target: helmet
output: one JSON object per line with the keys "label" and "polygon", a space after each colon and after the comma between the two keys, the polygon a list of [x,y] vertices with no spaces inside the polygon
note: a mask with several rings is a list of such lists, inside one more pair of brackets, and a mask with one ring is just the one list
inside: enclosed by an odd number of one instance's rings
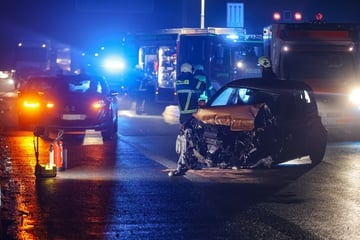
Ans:
{"label": "helmet", "polygon": [[271,63],[269,59],[267,57],[263,56],[259,58],[258,61],[258,65],[263,67],[265,68],[269,68],[271,67]]}
{"label": "helmet", "polygon": [[192,73],[192,65],[188,63],[183,63],[181,66],[181,72],[187,72]]}
{"label": "helmet", "polygon": [[194,71],[202,71],[203,73],[204,69],[203,65],[198,64],[194,66]]}

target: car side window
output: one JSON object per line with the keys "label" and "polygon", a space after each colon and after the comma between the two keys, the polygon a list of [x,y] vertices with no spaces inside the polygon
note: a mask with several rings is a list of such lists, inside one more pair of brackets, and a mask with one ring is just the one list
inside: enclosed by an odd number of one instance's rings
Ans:
{"label": "car side window", "polygon": [[293,94],[286,94],[282,94],[278,97],[277,102],[277,110],[279,115],[288,119],[290,118],[290,119],[294,117],[295,107]]}
{"label": "car side window", "polygon": [[301,114],[304,116],[309,113],[316,112],[316,104],[311,97],[310,93],[308,91],[304,90],[300,90],[295,93],[296,104],[296,110]]}
{"label": "car side window", "polygon": [[103,89],[101,83],[97,80],[92,80],[91,82],[89,91],[94,92],[101,94],[103,91]]}
{"label": "car side window", "polygon": [[295,118],[299,119],[305,117],[305,114],[310,105],[313,104],[313,103],[308,92],[303,90],[296,90],[291,93],[287,94],[284,94],[279,97],[277,105],[279,110],[279,113],[283,116],[290,119]]}
{"label": "car side window", "polygon": [[231,98],[232,94],[233,96],[234,94],[235,89],[233,88],[227,88],[219,94],[216,98],[211,104],[211,106],[226,106]]}
{"label": "car side window", "polygon": [[239,88],[238,92],[239,100],[238,104],[248,104],[250,100],[250,97],[254,94],[252,90],[251,89],[243,88]]}

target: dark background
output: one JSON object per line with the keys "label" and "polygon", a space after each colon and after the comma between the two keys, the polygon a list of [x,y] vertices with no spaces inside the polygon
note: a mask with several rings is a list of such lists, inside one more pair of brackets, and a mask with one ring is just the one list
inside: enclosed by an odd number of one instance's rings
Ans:
{"label": "dark background", "polygon": [[[64,0],[40,0],[36,1],[24,0],[4,0],[0,2],[1,57],[3,58],[13,41],[20,39],[51,39],[80,48],[86,49],[94,45],[103,42],[121,39],[123,35],[130,32],[149,31],[154,29],[188,27],[200,27],[200,16],[201,0]],[[304,21],[312,20],[316,13],[322,12],[328,22],[360,22],[360,2],[351,0],[267,0],[244,0],[240,1],[212,0],[205,0],[205,27],[226,27],[226,2],[244,2],[244,25],[248,33],[258,34],[262,33],[262,27],[271,23],[273,12],[288,10],[302,12]]]}

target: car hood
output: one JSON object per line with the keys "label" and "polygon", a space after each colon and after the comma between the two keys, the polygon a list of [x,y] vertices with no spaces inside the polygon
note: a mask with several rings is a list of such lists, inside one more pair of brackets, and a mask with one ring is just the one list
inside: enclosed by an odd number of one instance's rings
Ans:
{"label": "car hood", "polygon": [[220,125],[229,126],[232,131],[248,131],[254,129],[254,121],[259,109],[263,104],[258,105],[245,105],[223,106],[209,107],[201,108],[195,113],[192,115],[198,120],[211,125]]}

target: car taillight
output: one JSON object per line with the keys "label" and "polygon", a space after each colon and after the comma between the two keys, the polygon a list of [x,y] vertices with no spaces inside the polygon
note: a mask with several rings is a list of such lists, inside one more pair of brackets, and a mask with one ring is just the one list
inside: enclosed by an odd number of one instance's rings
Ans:
{"label": "car taillight", "polygon": [[54,108],[55,104],[52,102],[48,102],[46,105],[47,108],[50,109]]}
{"label": "car taillight", "polygon": [[93,101],[92,108],[95,109],[103,109],[101,108],[105,107],[105,102],[103,100],[99,100],[94,102]]}

